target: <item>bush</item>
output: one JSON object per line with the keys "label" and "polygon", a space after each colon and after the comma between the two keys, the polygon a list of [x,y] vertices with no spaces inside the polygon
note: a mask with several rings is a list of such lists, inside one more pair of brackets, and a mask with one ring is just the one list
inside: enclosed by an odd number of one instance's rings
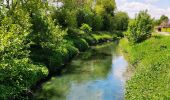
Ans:
{"label": "bush", "polygon": [[28,5],[34,5],[35,7],[29,9],[33,12],[31,20],[32,26],[31,28],[32,30],[31,34],[29,34],[29,39],[31,42],[32,43],[30,47],[31,53],[30,52],[31,56],[30,57],[34,62],[39,63],[45,64],[49,69],[51,72],[52,67],[56,67],[57,63],[55,64],[51,64],[54,62],[55,62],[53,58],[53,54],[56,53],[56,49],[58,49],[60,45],[61,43],[62,45],[64,35],[66,34],[66,31],[61,29],[61,27],[57,25],[57,27],[54,22],[54,21],[51,16],[47,13],[48,9],[47,7],[39,7],[39,5],[46,6],[45,3],[41,2],[41,0],[38,0],[36,4],[30,1],[28,1]]}
{"label": "bush", "polygon": [[0,24],[1,22],[0,29],[0,78],[0,99],[4,100],[9,99],[21,99],[19,95],[21,93],[25,90],[29,90],[30,86],[40,79],[44,77],[48,74],[48,70],[42,65],[34,65],[29,59],[29,52],[28,47],[29,49],[29,43],[27,40],[27,38],[31,31],[30,26],[31,28],[30,18],[28,12],[27,12],[23,10],[19,6],[9,12],[8,10],[0,9],[0,18],[1,16]]}
{"label": "bush", "polygon": [[48,75],[48,71],[45,66],[39,65],[34,65],[26,59],[12,59],[12,60],[4,62],[1,62],[0,67],[0,83],[3,83],[1,84],[0,85],[0,99],[4,100],[5,99],[13,98],[18,99],[25,98],[19,95],[25,91],[28,91],[30,86],[31,87],[34,84],[39,80],[44,77]]}
{"label": "bush", "polygon": [[50,58],[50,62],[51,66],[50,64],[51,68],[50,69],[54,71],[54,69],[58,69],[56,68],[60,67],[66,63],[77,54],[78,54],[78,49],[74,47],[75,46],[71,43],[66,42],[61,45],[63,46],[61,46],[55,50],[49,58]]}
{"label": "bush", "polygon": [[82,30],[87,33],[91,32],[92,30],[92,28],[87,24],[81,24],[83,25],[79,28]]}
{"label": "bush", "polygon": [[67,30],[68,36],[73,36],[84,35],[84,31],[81,30],[77,28],[68,28],[68,32]]}
{"label": "bush", "polygon": [[89,45],[93,45],[97,43],[97,41],[93,36],[92,34],[86,34],[81,37],[86,40]]}
{"label": "bush", "polygon": [[79,51],[85,51],[89,46],[85,39],[78,37],[69,37],[67,40],[72,43],[73,43],[76,48],[78,48]]}
{"label": "bush", "polygon": [[153,29],[153,21],[150,16],[147,12],[148,11],[141,11],[137,16],[135,19],[136,20],[131,21],[129,24],[127,32],[125,34],[129,40],[129,41],[134,42],[132,43],[140,42],[147,39],[147,38],[151,37],[151,33]]}
{"label": "bush", "polygon": [[92,35],[95,39],[96,41],[97,39],[97,43],[100,43],[105,42],[109,40],[112,40],[113,38],[114,37],[110,34],[106,33],[101,33],[103,34],[92,34]]}

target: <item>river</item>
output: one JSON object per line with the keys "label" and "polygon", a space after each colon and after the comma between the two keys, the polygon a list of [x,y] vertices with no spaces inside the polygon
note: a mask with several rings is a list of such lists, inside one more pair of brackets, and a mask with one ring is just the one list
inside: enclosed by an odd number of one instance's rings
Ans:
{"label": "river", "polygon": [[67,65],[65,70],[62,71],[62,75],[54,77],[49,81],[44,84],[43,85],[42,89],[36,93],[36,99],[53,100],[124,100],[126,78],[124,74],[126,71],[128,64],[127,62],[122,55],[118,52],[116,43],[106,43],[106,44],[95,46],[83,53],[82,53],[73,59],[70,64]]}

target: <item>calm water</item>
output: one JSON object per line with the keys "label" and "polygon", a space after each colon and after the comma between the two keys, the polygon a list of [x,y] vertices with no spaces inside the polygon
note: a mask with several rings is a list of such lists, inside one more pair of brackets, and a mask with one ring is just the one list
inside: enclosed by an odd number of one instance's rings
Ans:
{"label": "calm water", "polygon": [[37,93],[37,99],[59,100],[124,100],[124,94],[125,82],[126,80],[124,74],[126,70],[127,65],[128,65],[126,61],[123,56],[116,51],[116,44],[112,43],[108,43],[108,44],[93,47],[92,49],[86,52],[81,54],[77,57],[68,65],[66,70],[63,71],[63,75],[60,77],[55,77],[53,78],[48,82],[43,85],[43,89]]}

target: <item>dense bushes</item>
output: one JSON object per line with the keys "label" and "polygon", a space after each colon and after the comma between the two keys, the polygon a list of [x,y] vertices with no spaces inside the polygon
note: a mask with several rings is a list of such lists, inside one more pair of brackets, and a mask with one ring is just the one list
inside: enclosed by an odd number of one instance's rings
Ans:
{"label": "dense bushes", "polygon": [[1,61],[0,70],[0,84],[0,99],[9,99],[10,97],[13,98],[23,98],[25,97],[21,97],[20,94],[25,91],[29,91],[29,88],[39,80],[44,77],[47,76],[48,72],[48,70],[44,67],[46,66],[40,65],[35,65],[31,63],[28,59],[12,59],[14,60],[10,60],[2,62]]}
{"label": "dense bushes", "polygon": [[11,11],[5,8],[1,9],[0,10],[0,18],[1,16],[0,25],[0,74],[0,91],[1,89],[0,95],[0,99],[9,99],[9,97],[14,98],[20,97],[19,96],[19,94],[24,90],[28,90],[31,85],[41,78],[45,77],[48,73],[48,71],[43,65],[39,64],[36,65],[32,63],[29,59],[29,52],[28,47],[29,49],[29,44],[27,40],[27,37],[30,33],[30,28],[31,26],[29,14],[23,10],[22,10],[20,6],[16,6],[18,7]]}
{"label": "dense bushes", "polygon": [[153,21],[150,16],[147,12],[148,11],[141,11],[137,16],[134,21],[133,19],[129,24],[127,32],[125,34],[130,41],[134,43],[143,41],[144,40],[150,37],[151,37],[151,33],[153,29],[153,25],[152,21]]}
{"label": "dense bushes", "polygon": [[169,63],[170,57],[170,37],[163,36],[159,36],[155,35],[157,36],[153,36],[149,39],[139,44],[131,45],[129,45],[128,41],[125,39],[121,40],[120,43],[122,45],[120,45],[129,61],[132,66],[129,66],[129,69],[134,69],[134,74],[131,79],[127,82],[126,90],[126,94],[125,98],[128,100],[161,100],[159,99],[165,100],[169,100],[170,98],[170,92],[169,88],[170,86],[169,81],[170,83],[170,77],[169,73],[170,69],[170,61]]}

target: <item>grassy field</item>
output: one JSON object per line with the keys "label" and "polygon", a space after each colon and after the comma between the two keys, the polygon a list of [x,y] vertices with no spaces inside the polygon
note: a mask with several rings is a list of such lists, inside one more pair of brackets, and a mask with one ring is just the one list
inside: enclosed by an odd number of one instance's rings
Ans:
{"label": "grassy field", "polygon": [[162,28],[162,32],[170,32],[170,28]]}
{"label": "grassy field", "polygon": [[126,97],[125,95],[126,100],[170,100],[170,37],[166,36],[160,36],[156,35],[154,36],[153,36],[149,39],[141,43],[133,45],[130,45],[127,39],[122,39],[119,46],[123,51],[127,59],[132,66],[128,67],[131,69],[133,65],[134,72],[134,74],[131,78],[127,83],[126,90]]}

